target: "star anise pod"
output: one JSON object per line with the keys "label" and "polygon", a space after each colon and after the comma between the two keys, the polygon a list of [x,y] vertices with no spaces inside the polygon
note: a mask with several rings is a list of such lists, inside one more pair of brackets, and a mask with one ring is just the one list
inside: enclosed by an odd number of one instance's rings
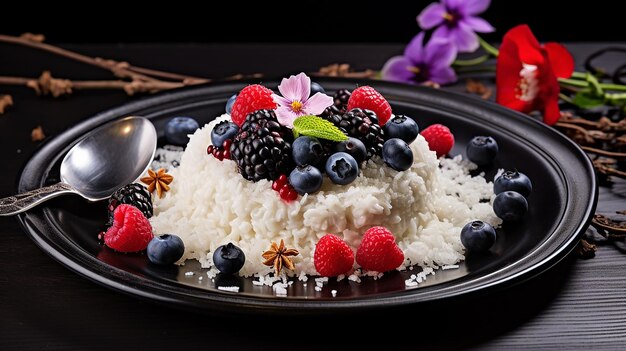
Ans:
{"label": "star anise pod", "polygon": [[283,266],[291,270],[295,268],[293,263],[289,256],[296,256],[300,253],[295,249],[289,249],[285,248],[284,242],[281,238],[280,245],[278,245],[273,241],[269,250],[263,253],[262,256],[265,260],[262,264],[269,266],[273,266],[275,271],[275,275],[278,276]]}
{"label": "star anise pod", "polygon": [[140,181],[148,185],[148,190],[151,194],[156,189],[157,193],[160,199],[162,197],[163,193],[170,190],[169,184],[173,181],[173,177],[165,172],[165,169],[162,168],[155,172],[149,168],[148,172],[148,176],[140,179]]}

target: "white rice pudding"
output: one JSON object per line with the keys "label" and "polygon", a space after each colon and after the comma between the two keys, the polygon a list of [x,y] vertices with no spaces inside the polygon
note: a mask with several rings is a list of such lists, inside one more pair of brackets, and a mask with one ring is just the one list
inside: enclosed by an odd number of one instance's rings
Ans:
{"label": "white rice pudding", "polygon": [[170,191],[161,199],[154,198],[154,215],[151,220],[155,234],[171,233],[180,236],[185,244],[185,253],[181,262],[187,259],[198,259],[203,267],[210,268],[209,277],[218,272],[212,265],[212,253],[219,246],[231,242],[240,247],[246,255],[246,262],[239,274],[243,276],[266,276],[273,268],[263,265],[261,254],[269,248],[271,243],[283,239],[287,247],[297,249],[301,254],[294,257],[295,271],[286,271],[291,276],[317,275],[313,261],[315,245],[324,234],[331,233],[340,236],[356,251],[364,232],[370,227],[379,225],[389,228],[406,257],[400,270],[409,266],[434,267],[456,264],[464,259],[464,249],[460,240],[460,229],[468,222],[478,219],[496,226],[501,223],[492,210],[493,185],[481,176],[471,177],[468,172],[476,166],[459,158],[438,160],[421,135],[410,145],[415,160],[409,170],[398,172],[385,165],[377,156],[366,163],[357,179],[349,185],[335,185],[326,176],[319,192],[298,197],[296,201],[285,203],[272,188],[269,180],[254,182],[246,180],[238,173],[236,163],[230,160],[221,161],[207,154],[206,149],[211,143],[211,130],[217,122],[230,118],[224,114],[192,135],[178,167],[170,172],[174,178]]}

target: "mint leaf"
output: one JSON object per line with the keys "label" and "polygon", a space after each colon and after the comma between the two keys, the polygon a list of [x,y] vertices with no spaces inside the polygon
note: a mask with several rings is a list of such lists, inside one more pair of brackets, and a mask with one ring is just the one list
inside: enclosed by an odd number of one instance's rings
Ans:
{"label": "mint leaf", "polygon": [[591,91],[587,89],[577,92],[572,102],[572,103],[581,108],[587,109],[599,106],[604,105],[605,102],[603,97],[597,95]]}
{"label": "mint leaf", "polygon": [[298,137],[300,135],[304,135],[338,142],[343,141],[348,139],[348,137],[332,123],[317,116],[312,115],[308,115],[297,118],[293,123],[293,129],[294,137]]}

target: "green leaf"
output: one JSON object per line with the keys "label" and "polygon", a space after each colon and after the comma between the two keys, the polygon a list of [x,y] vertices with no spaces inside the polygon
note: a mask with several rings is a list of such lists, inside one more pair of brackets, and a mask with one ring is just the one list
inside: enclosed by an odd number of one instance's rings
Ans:
{"label": "green leaf", "polygon": [[590,89],[591,87],[591,93],[597,96],[601,96],[605,93],[604,92],[599,82],[596,77],[589,73],[587,73],[586,78],[586,79],[589,84]]}
{"label": "green leaf", "polygon": [[339,141],[343,141],[349,138],[331,122],[314,115],[306,115],[308,116],[303,116],[296,119],[293,124],[293,132],[295,137],[302,135],[339,142]]}
{"label": "green leaf", "polygon": [[594,107],[604,105],[605,102],[603,97],[597,95],[590,90],[586,89],[578,92],[575,96],[572,102],[577,106],[581,108],[585,108],[585,109]]}

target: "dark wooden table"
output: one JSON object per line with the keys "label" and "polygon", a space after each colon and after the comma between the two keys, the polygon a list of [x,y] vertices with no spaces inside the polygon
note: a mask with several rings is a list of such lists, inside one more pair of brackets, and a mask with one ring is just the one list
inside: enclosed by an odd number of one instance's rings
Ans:
{"label": "dark wooden table", "polygon": [[[622,349],[626,343],[626,256],[610,245],[601,246],[594,259],[582,260],[572,254],[541,276],[502,292],[424,310],[409,307],[405,312],[411,324],[403,323],[398,315],[372,315],[354,319],[316,318],[281,320],[271,317],[253,320],[201,315],[158,306],[101,287],[71,272],[39,250],[22,231],[14,218],[0,218],[0,350],[99,350],[142,349],[277,349],[292,350],[371,347],[378,345],[385,350],[478,348],[483,349]],[[92,55],[130,61],[137,65],[212,77],[222,77],[237,73],[263,72],[268,75],[282,76],[287,72],[312,71],[322,65],[345,61],[357,68],[379,68],[388,57],[401,51],[401,45],[222,45],[145,45],[65,46]],[[15,99],[15,106],[6,114],[0,116],[0,143],[2,171],[0,175],[0,197],[14,194],[21,168],[40,144],[30,141],[30,130],[40,124],[50,138],[72,125],[100,111],[131,100],[119,91],[80,92],[67,99],[38,98],[27,89],[0,87],[0,93],[11,93]],[[107,79],[107,73],[43,53],[21,48],[0,46],[0,75],[35,76],[47,68],[58,76],[85,79]],[[609,212],[626,208],[626,183],[618,182],[613,188],[600,188],[599,212]],[[578,63],[591,52],[604,44],[569,45]],[[340,340],[335,343],[329,341],[331,335]]]}

